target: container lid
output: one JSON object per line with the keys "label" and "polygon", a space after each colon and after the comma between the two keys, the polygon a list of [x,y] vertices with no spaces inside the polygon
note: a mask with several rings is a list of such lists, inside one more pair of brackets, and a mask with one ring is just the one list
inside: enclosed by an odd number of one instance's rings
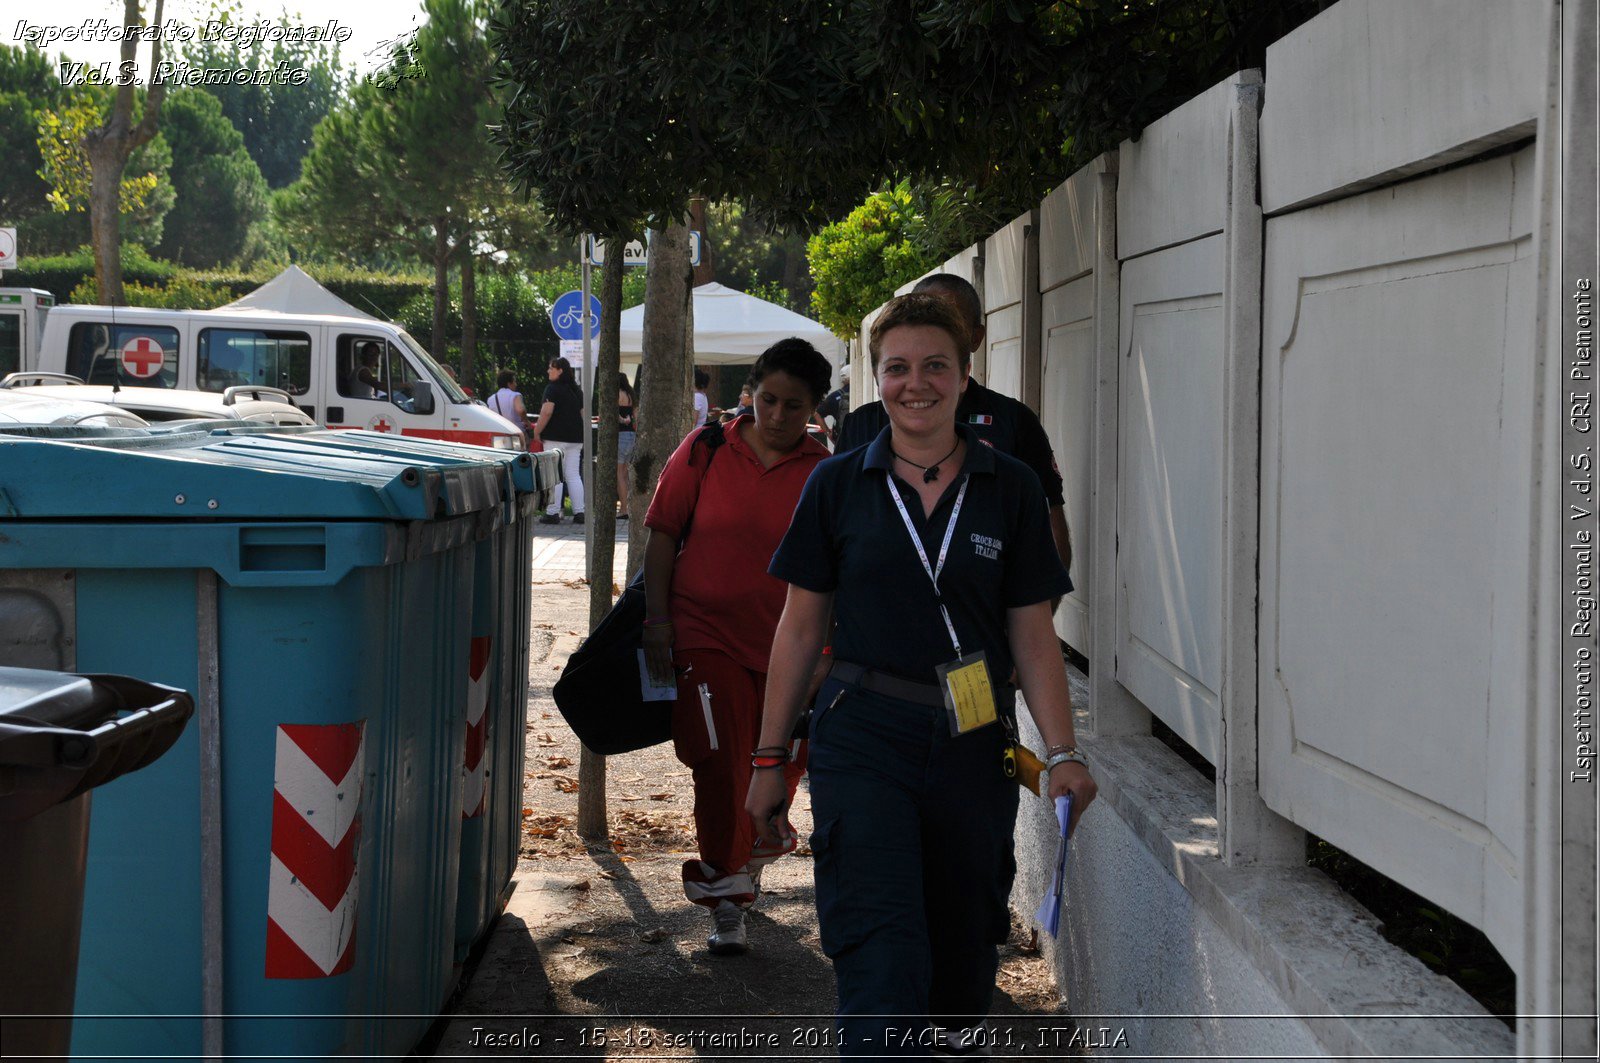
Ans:
{"label": "container lid", "polygon": [[73,431],[0,433],[0,520],[81,518],[151,520],[441,519],[513,505],[515,494],[534,490],[532,462],[522,453],[390,437],[376,433],[314,429],[267,430],[240,428],[148,431],[131,435]]}
{"label": "container lid", "polygon": [[83,676],[46,670],[0,667],[0,822],[17,822],[152,762],[171,748],[194,711],[192,700],[182,691],[121,676]]}

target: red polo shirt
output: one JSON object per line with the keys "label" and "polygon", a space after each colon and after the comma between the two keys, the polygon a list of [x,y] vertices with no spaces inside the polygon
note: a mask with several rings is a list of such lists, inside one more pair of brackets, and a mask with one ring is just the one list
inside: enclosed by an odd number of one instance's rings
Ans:
{"label": "red polo shirt", "polygon": [[788,585],[766,572],[811,471],[830,452],[808,435],[792,453],[766,469],[739,435],[739,426],[753,419],[746,414],[724,426],[724,443],[707,468],[708,448],[692,446],[698,429],[682,442],[664,467],[645,521],[646,527],[677,539],[689,525],[689,537],[675,560],[670,602],[675,650],[710,649],[724,651],[748,670],[767,672],[775,629],[785,601]]}

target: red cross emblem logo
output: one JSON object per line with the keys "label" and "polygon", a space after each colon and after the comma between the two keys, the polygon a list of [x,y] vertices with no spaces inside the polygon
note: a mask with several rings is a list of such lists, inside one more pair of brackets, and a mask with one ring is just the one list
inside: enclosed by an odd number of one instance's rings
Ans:
{"label": "red cross emblem logo", "polygon": [[393,430],[393,425],[383,416],[381,415],[373,419],[369,426],[370,430],[382,433],[386,433]]}
{"label": "red cross emblem logo", "polygon": [[140,379],[148,379],[157,375],[161,370],[164,363],[164,350],[160,344],[147,336],[139,336],[127,342],[122,348],[120,358],[122,368],[127,375]]}

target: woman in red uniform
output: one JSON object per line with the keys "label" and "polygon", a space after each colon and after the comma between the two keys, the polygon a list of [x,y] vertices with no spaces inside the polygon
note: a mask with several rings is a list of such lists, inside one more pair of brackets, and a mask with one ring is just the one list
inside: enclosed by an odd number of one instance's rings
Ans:
{"label": "woman in red uniform", "polygon": [[[829,452],[805,432],[811,413],[828,390],[833,366],[807,342],[792,337],[764,351],[750,374],[755,410],[720,426],[719,440],[704,439],[698,426],[667,461],[646,518],[649,533],[644,565],[647,606],[644,640],[648,668],[656,682],[670,681],[675,669],[678,692],[673,718],[675,752],[693,772],[699,858],[686,861],[682,877],[687,898],[711,911],[713,929],[707,944],[715,955],[746,952],[745,913],[758,896],[760,868],[795,847],[792,836],[779,846],[759,847],[744,805],[750,778],[749,757],[756,746],[773,635],[785,600],[786,585],[766,572],[810,472]],[[786,774],[791,798],[804,769],[803,750],[796,748]]]}

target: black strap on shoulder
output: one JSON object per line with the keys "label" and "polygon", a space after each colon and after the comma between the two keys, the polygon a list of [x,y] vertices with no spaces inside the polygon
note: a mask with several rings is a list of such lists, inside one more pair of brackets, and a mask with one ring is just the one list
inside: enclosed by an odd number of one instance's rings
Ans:
{"label": "black strap on shoulder", "polygon": [[695,445],[702,445],[707,449],[706,467],[708,467],[717,449],[725,443],[724,425],[714,422],[701,427],[696,434]]}

